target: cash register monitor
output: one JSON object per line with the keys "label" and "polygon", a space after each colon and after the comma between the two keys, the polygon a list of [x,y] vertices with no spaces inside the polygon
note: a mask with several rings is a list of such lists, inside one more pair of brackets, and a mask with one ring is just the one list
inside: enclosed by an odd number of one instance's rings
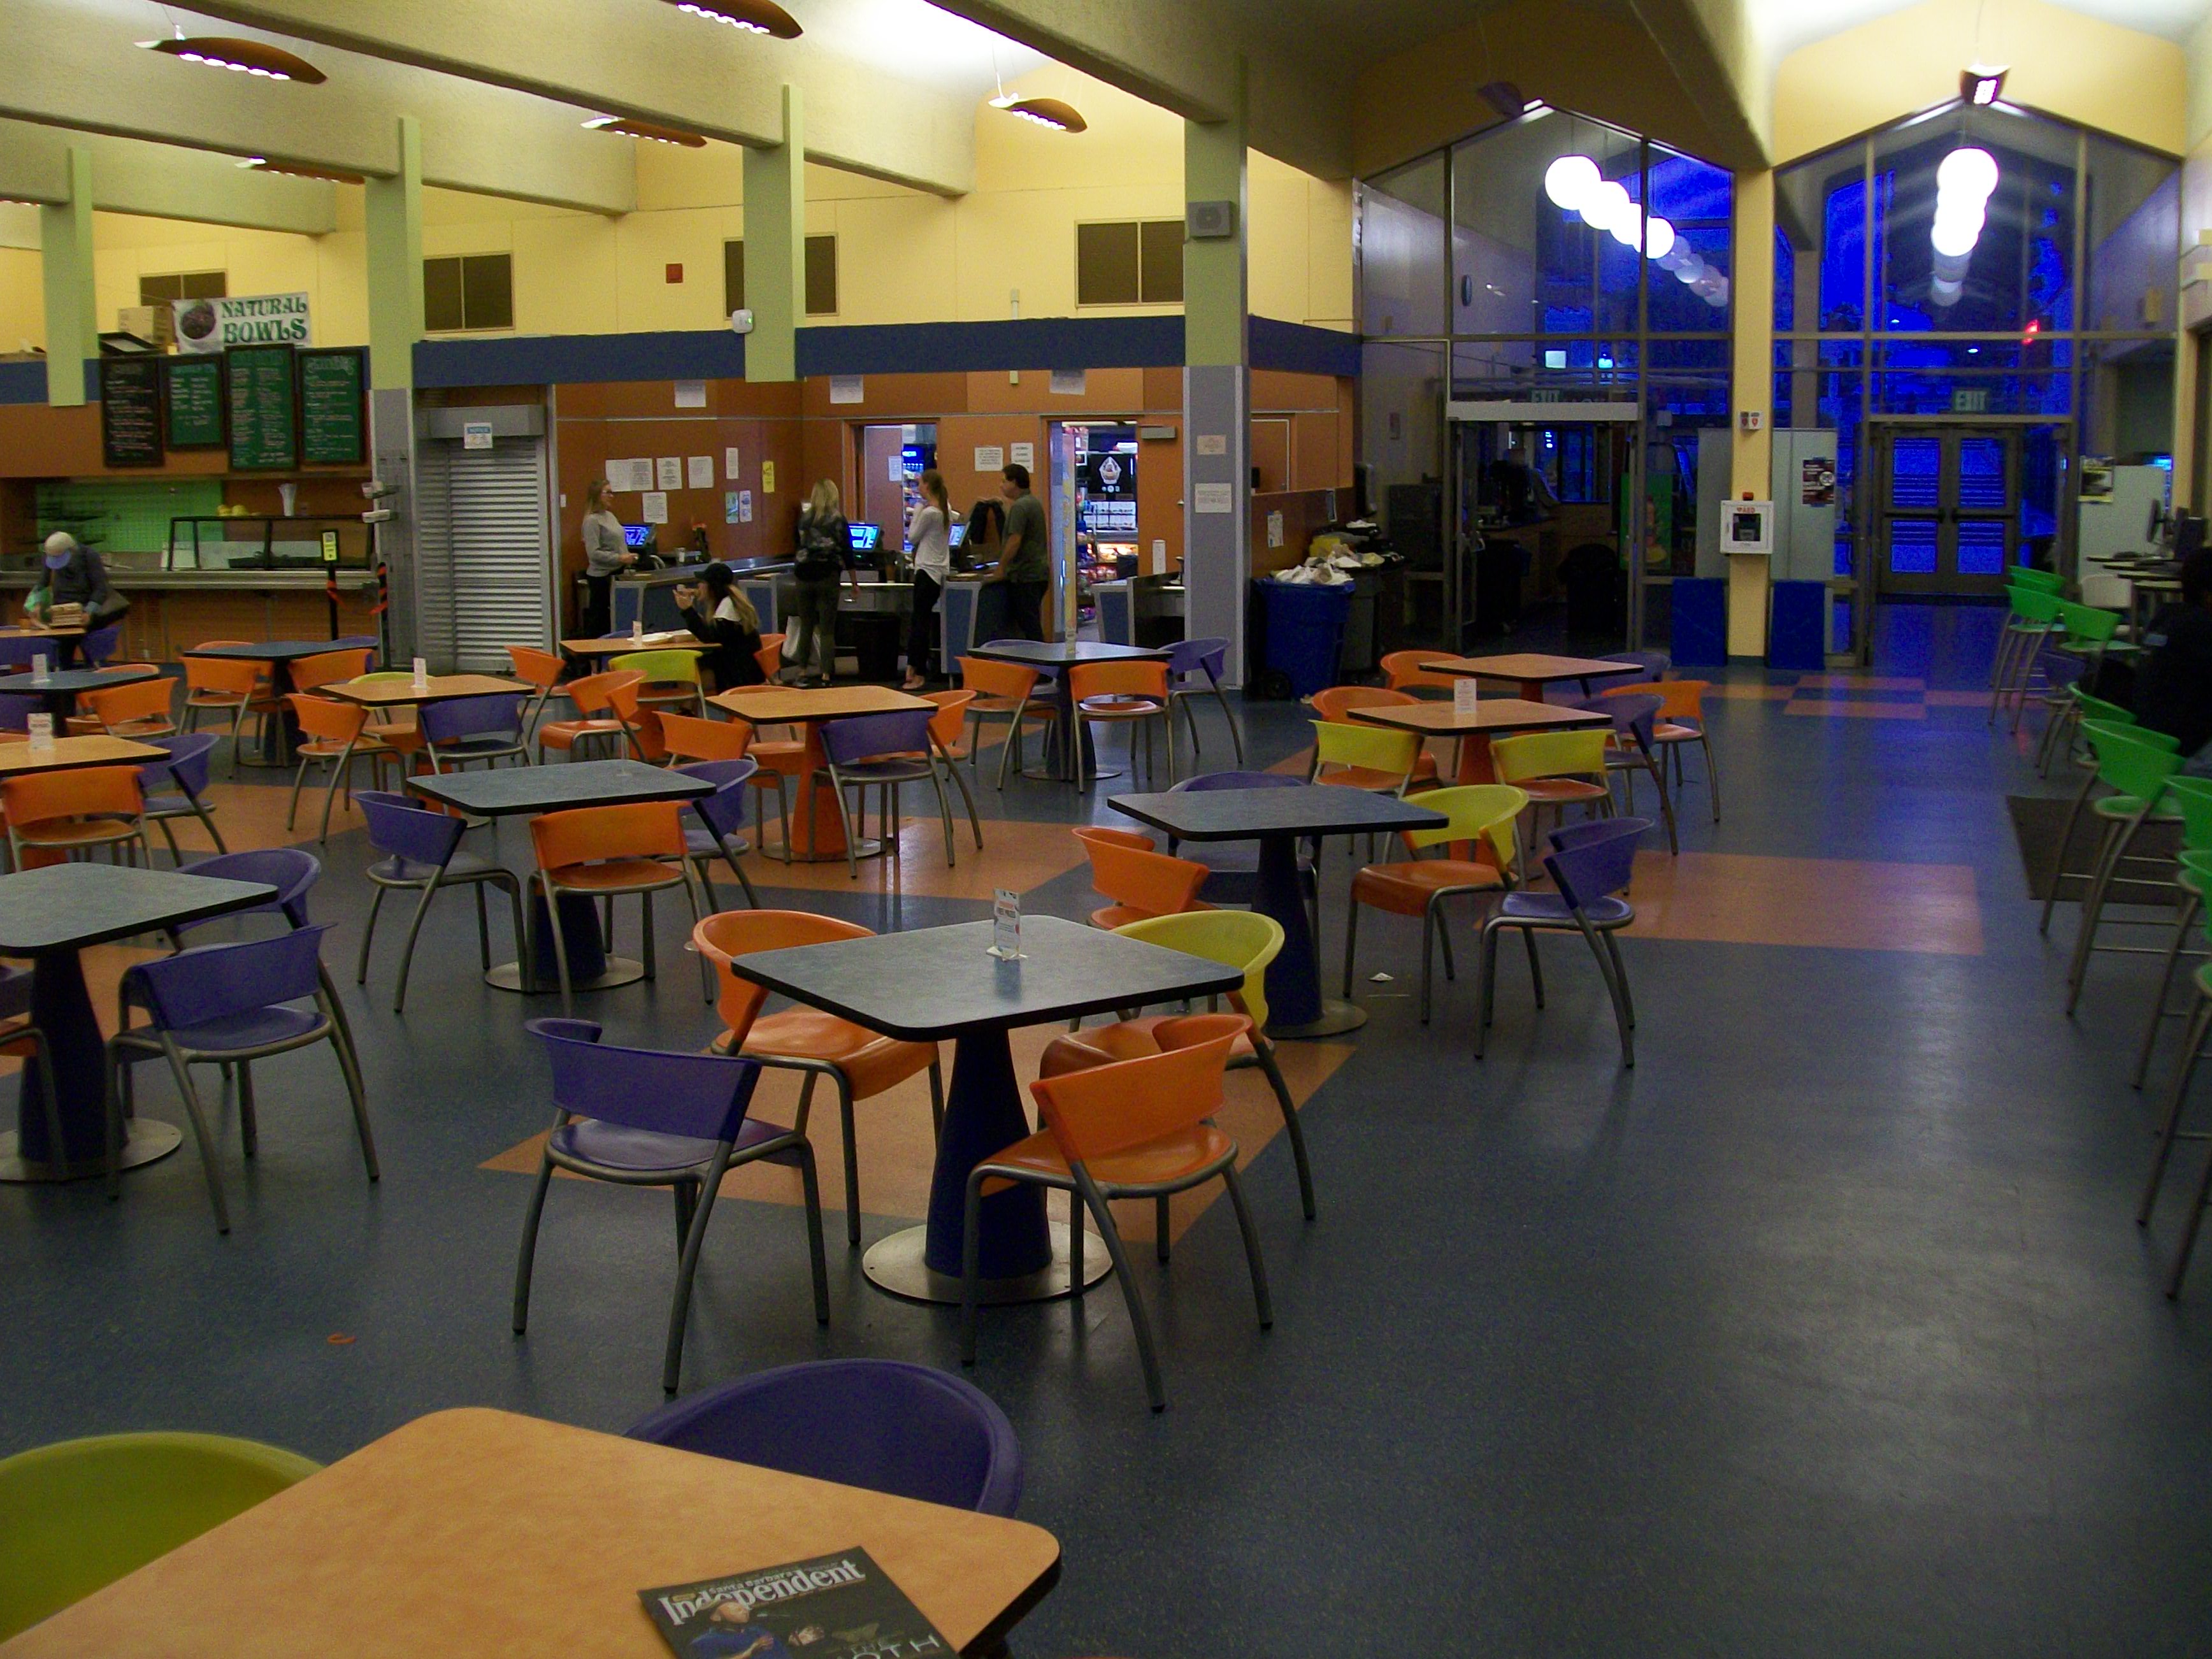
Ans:
{"label": "cash register monitor", "polygon": [[881,525],[860,521],[848,521],[851,550],[857,554],[869,554],[878,550],[882,533]]}
{"label": "cash register monitor", "polygon": [[647,525],[624,525],[623,528],[626,545],[632,550],[641,550],[651,544],[654,538],[653,526]]}
{"label": "cash register monitor", "polygon": [[964,523],[957,523],[951,526],[948,533],[948,548],[957,549],[962,546],[964,541],[967,527]]}

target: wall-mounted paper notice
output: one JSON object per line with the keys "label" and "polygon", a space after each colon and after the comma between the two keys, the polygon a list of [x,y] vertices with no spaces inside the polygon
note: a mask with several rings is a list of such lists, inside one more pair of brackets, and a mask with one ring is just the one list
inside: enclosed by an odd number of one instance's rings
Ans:
{"label": "wall-mounted paper notice", "polygon": [[1003,447],[999,446],[978,446],[974,450],[974,469],[979,472],[997,472],[1006,464]]}
{"label": "wall-mounted paper notice", "polygon": [[681,457],[663,457],[657,459],[654,487],[663,491],[679,489],[684,486],[683,462]]}
{"label": "wall-mounted paper notice", "polygon": [[656,490],[642,493],[641,515],[645,523],[655,525],[663,525],[668,523],[668,507],[666,492]]}
{"label": "wall-mounted paper notice", "polygon": [[733,447],[726,449],[725,460],[725,480],[734,482],[738,479],[741,471],[741,450]]}
{"label": "wall-mounted paper notice", "polygon": [[887,474],[889,482],[902,484],[904,481],[904,458],[902,451],[894,451],[888,456]]}
{"label": "wall-mounted paper notice", "polygon": [[1085,395],[1086,389],[1086,371],[1078,370],[1050,370],[1048,385],[1050,393],[1056,395],[1074,396]]}
{"label": "wall-mounted paper notice", "polygon": [[725,524],[735,524],[740,522],[740,492],[725,492]]}
{"label": "wall-mounted paper notice", "polygon": [[649,458],[640,459],[609,460],[606,464],[606,477],[611,489],[623,492],[636,492],[653,488],[653,463]]}
{"label": "wall-mounted paper notice", "polygon": [[1200,434],[1196,435],[1196,453],[1201,456],[1220,457],[1227,454],[1227,440],[1225,434]]}
{"label": "wall-mounted paper notice", "polygon": [[1233,510],[1233,486],[1224,483],[1200,483],[1195,486],[1194,510],[1200,514],[1231,514]]}
{"label": "wall-mounted paper notice", "polygon": [[1279,510],[1269,512],[1266,521],[1267,545],[1272,549],[1284,547],[1285,540],[1284,514]]}
{"label": "wall-mounted paper notice", "polygon": [[857,375],[833,375],[830,377],[829,400],[832,404],[851,404],[864,402],[864,377]]}
{"label": "wall-mounted paper notice", "polygon": [[775,464],[771,461],[763,461],[761,465],[761,489],[763,494],[772,494],[776,492],[776,473]]}
{"label": "wall-mounted paper notice", "polygon": [[753,520],[753,498],[751,490],[738,491],[738,523],[750,523]]}
{"label": "wall-mounted paper notice", "polygon": [[690,456],[687,458],[687,484],[690,489],[711,489],[715,483],[714,461],[711,454]]}
{"label": "wall-mounted paper notice", "polygon": [[1027,467],[1034,467],[1034,444],[1024,442],[1013,444],[1011,447],[1010,458],[1011,463]]}
{"label": "wall-mounted paper notice", "polygon": [[679,409],[702,409],[706,406],[705,384],[703,380],[680,380],[674,381],[674,406]]}

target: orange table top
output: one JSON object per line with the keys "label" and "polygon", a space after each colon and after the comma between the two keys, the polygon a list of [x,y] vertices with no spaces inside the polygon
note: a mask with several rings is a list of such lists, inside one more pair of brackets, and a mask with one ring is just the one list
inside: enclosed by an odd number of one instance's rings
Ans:
{"label": "orange table top", "polygon": [[88,630],[84,626],[54,627],[33,623],[18,623],[0,628],[0,635],[16,637],[50,638],[59,640],[81,638]]}
{"label": "orange table top", "polygon": [[317,693],[374,707],[414,704],[474,696],[506,693],[532,694],[535,689],[524,683],[501,677],[480,674],[430,675],[419,690],[410,678],[342,682],[318,687]]}
{"label": "orange table top", "polygon": [[862,1547],[959,1650],[998,1638],[1056,1582],[1060,1548],[1052,1534],[1024,1522],[935,1505],[488,1409],[459,1409],[420,1418],[34,1626],[0,1649],[11,1656],[159,1652],[171,1659],[289,1656],[332,1645],[356,1659],[416,1659],[429,1654],[668,1656],[637,1591]]}
{"label": "orange table top", "polygon": [[611,656],[637,652],[678,649],[703,653],[712,648],[685,629],[646,635],[641,641],[626,635],[562,640],[562,650],[578,656]]}
{"label": "orange table top", "polygon": [[14,776],[49,770],[72,769],[104,765],[139,765],[167,757],[168,751],[150,745],[102,734],[58,738],[51,747],[40,750],[27,742],[0,743],[0,776]]}
{"label": "orange table top", "polygon": [[1462,714],[1451,702],[1426,702],[1415,705],[1359,706],[1346,711],[1353,719],[1436,736],[1454,736],[1478,733],[1498,734],[1541,729],[1611,726],[1610,717],[1603,714],[1510,697],[1485,697],[1472,710]]}
{"label": "orange table top", "polygon": [[707,699],[712,704],[754,724],[798,724],[856,715],[915,709],[935,710],[936,706],[924,698],[878,685],[853,685],[805,689],[760,686],[735,688]]}
{"label": "orange table top", "polygon": [[1469,677],[1527,683],[1562,681],[1637,674],[1645,672],[1638,664],[1541,653],[1522,653],[1477,657],[1443,657],[1422,661],[1419,666],[1426,671]]}

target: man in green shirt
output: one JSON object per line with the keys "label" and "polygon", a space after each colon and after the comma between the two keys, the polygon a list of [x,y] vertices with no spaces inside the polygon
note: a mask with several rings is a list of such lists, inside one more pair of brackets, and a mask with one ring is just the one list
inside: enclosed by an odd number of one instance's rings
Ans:
{"label": "man in green shirt", "polygon": [[1031,493],[1029,469],[1016,462],[1003,469],[1001,492],[1008,502],[1001,556],[998,568],[987,580],[1005,582],[1008,587],[1009,623],[1018,637],[1042,641],[1042,610],[1049,584],[1049,562],[1047,519],[1042,503]]}

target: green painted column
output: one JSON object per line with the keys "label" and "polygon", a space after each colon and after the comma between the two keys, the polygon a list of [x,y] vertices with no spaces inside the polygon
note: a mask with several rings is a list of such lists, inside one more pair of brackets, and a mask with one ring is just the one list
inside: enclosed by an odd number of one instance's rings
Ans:
{"label": "green painted column", "polygon": [[745,379],[755,383],[796,380],[796,333],[805,310],[805,202],[803,100],[800,88],[787,84],[782,89],[782,143],[771,148],[747,148],[744,152],[744,300],[753,316],[753,330],[745,341]]}
{"label": "green painted column", "polygon": [[1183,280],[1187,364],[1243,366],[1247,361],[1248,150],[1242,68],[1240,62],[1235,117],[1216,123],[1186,121],[1184,167],[1186,203],[1230,202],[1236,210],[1234,235],[1215,239],[1187,240],[1184,247]]}
{"label": "green painted column", "polygon": [[68,199],[58,205],[40,206],[41,254],[46,343],[47,402],[52,405],[82,405],[88,401],[87,360],[98,356],[98,331],[94,287],[91,155],[88,148],[74,145],[67,151]]}
{"label": "green painted column", "polygon": [[1245,593],[1250,569],[1249,314],[1247,309],[1248,198],[1244,73],[1240,61],[1231,118],[1212,123],[1186,122],[1184,167],[1187,204],[1228,204],[1231,234],[1185,239],[1183,270],[1185,351],[1183,385],[1184,580],[1187,636],[1224,638],[1230,641],[1224,678],[1231,684],[1243,684]]}
{"label": "green painted column", "polygon": [[398,117],[398,171],[391,176],[371,176],[363,186],[371,385],[375,389],[412,390],[412,347],[423,335],[422,170],[420,129],[414,116]]}

